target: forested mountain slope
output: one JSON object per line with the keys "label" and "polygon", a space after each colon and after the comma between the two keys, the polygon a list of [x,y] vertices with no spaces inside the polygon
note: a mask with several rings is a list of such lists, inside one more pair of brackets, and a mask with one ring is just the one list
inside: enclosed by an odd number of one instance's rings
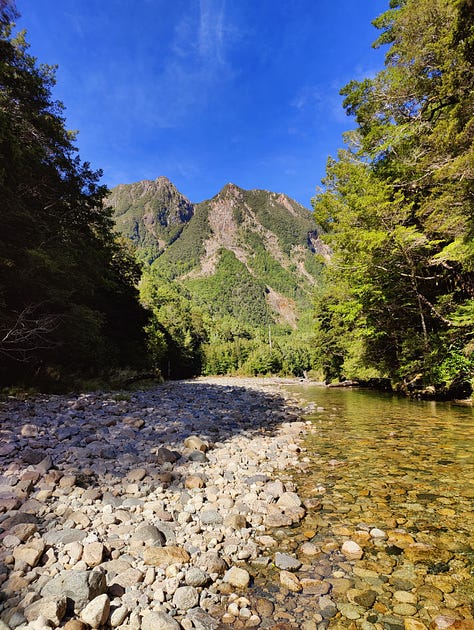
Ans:
{"label": "forested mountain slope", "polygon": [[140,258],[150,261],[153,273],[167,280],[176,280],[191,293],[194,299],[213,315],[224,317],[229,315],[249,325],[258,326],[274,322],[285,322],[295,327],[300,310],[310,306],[312,288],[319,274],[321,265],[316,259],[315,251],[326,256],[329,250],[320,243],[312,215],[307,209],[285,195],[261,190],[247,191],[229,183],[212,199],[193,205],[164,176],[154,180],[119,186],[112,191],[108,200],[113,209],[117,229],[136,246]]}

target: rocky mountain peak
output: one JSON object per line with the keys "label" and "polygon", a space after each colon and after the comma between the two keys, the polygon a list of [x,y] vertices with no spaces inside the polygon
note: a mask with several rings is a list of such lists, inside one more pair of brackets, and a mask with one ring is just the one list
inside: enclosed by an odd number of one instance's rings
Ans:
{"label": "rocky mountain peak", "polygon": [[167,177],[161,176],[153,180],[145,180],[132,184],[118,186],[111,191],[108,201],[114,210],[116,226],[119,231],[138,245],[152,248],[157,253],[176,239],[186,223],[188,223],[194,214],[194,205],[180,193],[171,181]]}
{"label": "rocky mountain peak", "polygon": [[160,177],[152,182],[144,182],[114,189],[109,200],[115,211],[117,228],[124,236],[128,236],[152,263],[157,272],[177,281],[189,291],[210,313],[233,317],[253,326],[270,321],[285,322],[294,328],[300,308],[308,308],[314,284],[319,273],[320,263],[315,262],[315,252],[325,254],[320,245],[311,212],[286,195],[265,190],[246,190],[229,181],[213,198],[195,205],[191,204],[166,177]]}

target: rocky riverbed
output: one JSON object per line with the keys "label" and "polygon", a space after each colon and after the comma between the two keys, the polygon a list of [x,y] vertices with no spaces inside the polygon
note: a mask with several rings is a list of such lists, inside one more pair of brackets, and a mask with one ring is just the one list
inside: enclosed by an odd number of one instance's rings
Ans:
{"label": "rocky riverbed", "polygon": [[[383,531],[374,526],[334,531],[334,540],[319,540],[315,530],[325,494],[323,485],[301,493],[294,481],[304,477],[311,461],[304,452],[303,441],[314,426],[302,418],[300,408],[284,394],[278,381],[251,379],[201,379],[163,384],[151,390],[125,394],[98,393],[10,400],[0,406],[0,628],[42,630],[56,626],[74,630],[107,627],[140,630],[212,630],[220,628],[258,628],[319,630],[337,628],[372,630],[421,630],[425,628],[474,628],[469,600],[453,602],[453,588],[441,575],[420,577],[418,572],[393,574],[394,563],[385,551],[388,538],[391,548],[421,556],[429,551],[402,531]],[[366,549],[379,546],[379,564],[364,565]],[[429,619],[420,615],[418,602],[421,596],[432,602]],[[382,596],[391,573],[391,603]],[[439,557],[438,572],[452,559]]]}

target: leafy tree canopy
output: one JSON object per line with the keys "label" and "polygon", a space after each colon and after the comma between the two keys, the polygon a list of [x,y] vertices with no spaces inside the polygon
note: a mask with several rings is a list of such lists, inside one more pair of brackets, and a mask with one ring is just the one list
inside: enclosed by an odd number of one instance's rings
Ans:
{"label": "leafy tree canopy", "polygon": [[[468,380],[466,364],[472,365],[474,229],[473,195],[474,139],[474,74],[472,59],[474,43],[473,0],[392,0],[389,10],[373,22],[381,33],[374,46],[387,46],[385,66],[374,78],[350,82],[342,91],[346,113],[355,117],[358,129],[346,135],[347,147],[336,159],[329,160],[324,186],[314,200],[316,219],[330,231],[327,238],[335,253],[327,274],[329,304],[317,303],[318,330],[325,345],[338,328],[346,331],[345,339],[334,345],[338,376],[344,376],[348,364],[370,366],[400,381],[409,381],[420,373],[426,382],[437,383],[457,381],[453,369],[442,369],[442,365],[463,365],[461,380]],[[354,363],[354,351],[360,356]]]}

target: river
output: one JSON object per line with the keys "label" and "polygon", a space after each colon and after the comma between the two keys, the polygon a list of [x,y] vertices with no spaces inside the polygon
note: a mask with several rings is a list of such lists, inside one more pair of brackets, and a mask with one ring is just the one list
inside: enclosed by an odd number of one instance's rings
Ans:
{"label": "river", "polygon": [[[307,470],[294,474],[300,496],[304,497],[309,507],[307,516],[300,527],[280,533],[282,547],[299,554],[304,563],[298,576],[315,580],[313,593],[287,594],[286,605],[292,617],[286,620],[305,628],[350,628],[394,630],[416,630],[426,628],[473,628],[474,598],[474,419],[472,407],[446,403],[420,402],[373,392],[302,385],[287,388],[305,407],[305,417],[311,421],[311,431],[305,443],[302,455]],[[340,551],[345,540],[359,544],[363,554],[360,559],[347,557]]]}

